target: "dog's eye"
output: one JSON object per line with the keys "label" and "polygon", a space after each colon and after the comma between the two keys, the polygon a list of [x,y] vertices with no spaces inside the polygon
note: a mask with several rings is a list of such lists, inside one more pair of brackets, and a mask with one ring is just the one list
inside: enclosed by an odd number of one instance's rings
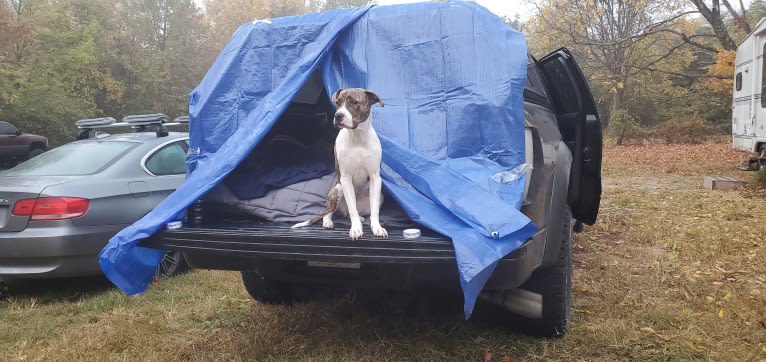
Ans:
{"label": "dog's eye", "polygon": [[350,102],[355,105],[358,104],[358,101],[353,99],[351,99]]}

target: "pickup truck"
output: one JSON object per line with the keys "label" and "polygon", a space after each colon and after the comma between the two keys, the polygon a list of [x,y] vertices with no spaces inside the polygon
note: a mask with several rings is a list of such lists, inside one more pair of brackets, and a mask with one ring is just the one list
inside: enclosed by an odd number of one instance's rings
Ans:
{"label": "pickup truck", "polygon": [[5,163],[9,162],[20,161],[32,158],[46,151],[48,147],[48,141],[46,137],[22,132],[16,127],[8,122],[0,121],[0,160]]}
{"label": "pickup truck", "polygon": [[[571,231],[596,222],[600,201],[602,140],[599,116],[587,82],[571,53],[563,48],[539,59],[528,56],[528,72],[524,95],[526,163],[530,164],[521,210],[537,227],[538,231],[518,248],[502,259],[484,287],[482,295],[484,299],[504,306],[516,316],[518,328],[543,336],[560,336],[567,332],[571,308],[572,244]],[[217,203],[201,198],[187,209],[184,225],[181,229],[164,229],[140,242],[141,246],[183,252],[187,263],[195,268],[240,271],[245,288],[254,299],[266,303],[292,303],[305,300],[318,288],[363,288],[386,289],[441,288],[459,291],[455,252],[450,238],[416,224],[387,227],[390,238],[374,238],[368,233],[354,244],[349,242],[346,229],[325,230],[317,225],[298,231],[290,229],[290,225],[254,220]],[[423,230],[419,239],[405,239],[402,230],[413,227]]]}

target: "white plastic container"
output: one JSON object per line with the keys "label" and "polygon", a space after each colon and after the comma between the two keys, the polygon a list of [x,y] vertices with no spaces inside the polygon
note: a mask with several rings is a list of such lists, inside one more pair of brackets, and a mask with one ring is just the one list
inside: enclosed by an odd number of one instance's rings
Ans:
{"label": "white plastic container", "polygon": [[403,237],[406,239],[415,239],[420,237],[422,232],[418,229],[406,229],[404,230],[403,231]]}

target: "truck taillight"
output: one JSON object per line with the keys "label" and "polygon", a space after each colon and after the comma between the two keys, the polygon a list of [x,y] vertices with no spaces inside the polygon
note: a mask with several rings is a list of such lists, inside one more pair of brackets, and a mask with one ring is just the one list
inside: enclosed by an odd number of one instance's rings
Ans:
{"label": "truck taillight", "polygon": [[30,216],[30,220],[60,220],[81,217],[87,213],[89,206],[89,200],[80,198],[62,197],[44,197],[42,198],[18,200],[13,207],[12,214],[18,216]]}

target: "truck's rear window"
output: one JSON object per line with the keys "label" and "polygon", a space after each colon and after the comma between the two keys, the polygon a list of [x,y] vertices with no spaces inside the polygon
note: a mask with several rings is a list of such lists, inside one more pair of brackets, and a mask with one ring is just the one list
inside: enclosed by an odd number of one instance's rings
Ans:
{"label": "truck's rear window", "polygon": [[93,174],[99,172],[137,145],[137,143],[127,142],[103,141],[101,142],[80,142],[67,144],[46,152],[15,167],[2,173],[3,176],[72,176]]}

